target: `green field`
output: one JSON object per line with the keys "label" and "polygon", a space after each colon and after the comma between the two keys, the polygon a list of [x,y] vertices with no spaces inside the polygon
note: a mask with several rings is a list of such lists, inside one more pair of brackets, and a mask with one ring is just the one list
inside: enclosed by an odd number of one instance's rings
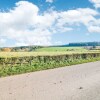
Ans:
{"label": "green field", "polygon": [[96,52],[100,52],[100,51],[96,50],[88,50],[81,47],[44,47],[46,48],[41,48],[34,50],[36,51],[28,52],[0,52],[0,57],[16,57],[31,56],[37,56],[52,55],[56,55],[71,54],[75,54],[79,53],[77,54],[84,53],[90,53],[94,52],[92,53]]}
{"label": "green field", "polygon": [[43,48],[40,48],[35,51],[39,51],[44,52],[42,51],[47,52],[45,51],[50,52],[58,52],[56,51],[60,52],[58,51],[62,52],[73,51],[71,52],[77,51],[84,52],[82,51],[87,51],[87,50],[81,47],[47,47]]}

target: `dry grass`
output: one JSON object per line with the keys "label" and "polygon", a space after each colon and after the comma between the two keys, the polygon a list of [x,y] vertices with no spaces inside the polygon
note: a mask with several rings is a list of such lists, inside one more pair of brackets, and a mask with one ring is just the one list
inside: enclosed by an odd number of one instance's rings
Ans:
{"label": "dry grass", "polygon": [[[11,57],[18,57],[31,56],[40,56],[44,55],[43,56],[47,55],[54,56],[52,55],[57,55],[70,54],[75,54],[88,53],[97,53],[95,52],[97,51],[65,51],[61,52],[60,50],[60,52],[58,51],[56,52],[0,52],[0,57],[8,57],[6,58]],[[100,53],[98,50],[97,52],[99,53]]]}

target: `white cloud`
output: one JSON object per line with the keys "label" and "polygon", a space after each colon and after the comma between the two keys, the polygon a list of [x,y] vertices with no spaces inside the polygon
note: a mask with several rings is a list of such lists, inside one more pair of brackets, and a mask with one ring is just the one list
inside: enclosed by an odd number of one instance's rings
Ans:
{"label": "white cloud", "polygon": [[94,33],[92,32],[96,33],[100,33],[100,27],[98,26],[91,26],[88,28],[90,33],[91,32]]}
{"label": "white cloud", "polygon": [[49,27],[50,27],[53,22],[52,15],[47,14],[41,15],[38,14],[39,8],[35,5],[29,2],[25,1],[21,1],[17,3],[16,2],[16,7],[13,7],[15,8],[9,10],[9,12],[0,12],[0,19],[3,19],[0,22],[0,37],[4,37],[2,39],[5,37],[10,38],[8,39],[12,39],[16,41],[16,44],[14,45],[23,45],[21,44],[28,45],[32,44],[35,45],[50,45],[51,43],[51,32],[46,28]]}
{"label": "white cloud", "polygon": [[[31,45],[29,44],[34,45],[50,45],[52,44],[51,39],[51,37],[53,33],[57,33],[58,31],[55,29],[58,27],[55,27],[55,21],[58,19],[59,15],[58,17],[58,13],[57,11],[53,11],[53,10],[48,12],[48,11],[43,12],[45,13],[39,14],[39,8],[35,5],[27,1],[21,1],[17,3],[16,4],[16,8],[15,6],[12,10],[11,8],[8,12],[0,12],[0,19],[3,19],[0,22],[0,38],[1,36],[3,40],[5,36],[8,39],[16,41],[15,45]],[[63,30],[70,31],[70,28],[66,28]],[[59,31],[61,31],[60,29]]]}
{"label": "white cloud", "polygon": [[100,19],[95,19],[94,21],[90,22],[88,26],[87,26],[90,33],[100,33]]}
{"label": "white cloud", "polygon": [[53,3],[54,0],[46,0],[46,2]]}
{"label": "white cloud", "polygon": [[95,8],[100,8],[100,0],[90,0],[90,2],[94,4]]}
{"label": "white cloud", "polygon": [[0,39],[0,45],[7,43],[6,42],[6,40],[4,39]]}
{"label": "white cloud", "polygon": [[[65,26],[70,26],[68,27],[78,26],[79,27],[82,23],[85,27],[86,25],[86,29],[87,28],[89,32],[94,32],[94,31],[90,29],[90,26],[93,24],[91,23],[95,23],[96,19],[98,23],[98,20],[94,17],[99,14],[98,12],[92,9],[88,8],[83,8],[85,9],[79,8],[79,9],[66,11],[60,13],[60,17],[57,24],[56,25],[56,26],[61,27],[63,27],[63,25],[65,29]],[[100,31],[95,31],[98,32]]]}
{"label": "white cloud", "polygon": [[[34,4],[27,1],[21,1],[17,2],[15,7],[11,9],[7,12],[0,12],[0,19],[3,19],[1,20],[0,21],[0,39],[5,40],[5,44],[7,40],[7,39],[14,40],[15,42],[14,46],[25,45],[51,45],[52,43],[52,34],[59,33],[67,32],[70,31],[74,30],[73,26],[75,26],[75,25],[79,27],[81,24],[85,25],[89,32],[94,32],[94,30],[98,29],[100,29],[96,27],[100,27],[99,25],[100,25],[99,21],[94,17],[97,16],[99,13],[97,11],[89,8],[81,8],[73,10],[63,11],[59,12],[59,11],[52,10],[48,10],[40,14],[39,12],[39,8],[35,5]],[[0,42],[0,46],[2,43],[2,47],[4,43],[2,42]],[[95,29],[93,29],[94,27],[91,26],[96,26]],[[98,31],[97,31],[96,32],[100,32]],[[4,38],[5,37],[7,38]]]}
{"label": "white cloud", "polygon": [[88,8],[81,9],[80,7],[80,9],[65,11],[66,12],[61,12],[60,15],[59,23],[60,25],[64,24],[68,24],[72,25],[73,24],[77,24],[81,23],[85,25],[86,25],[91,21],[95,20],[94,16],[98,14],[98,12],[92,9]]}

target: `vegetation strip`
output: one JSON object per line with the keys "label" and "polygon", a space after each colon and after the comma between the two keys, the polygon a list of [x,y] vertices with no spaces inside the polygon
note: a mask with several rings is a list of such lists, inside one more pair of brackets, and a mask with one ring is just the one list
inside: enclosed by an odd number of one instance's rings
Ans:
{"label": "vegetation strip", "polygon": [[9,57],[11,58],[0,57],[0,77],[5,76],[17,74],[19,74],[23,73],[36,71],[49,69],[65,66],[73,65],[75,64],[79,64],[87,62],[91,62],[100,60],[100,53],[85,53],[81,54],[72,54],[56,55],[52,56],[48,55],[47,57],[47,55],[43,56],[34,56],[18,57]]}

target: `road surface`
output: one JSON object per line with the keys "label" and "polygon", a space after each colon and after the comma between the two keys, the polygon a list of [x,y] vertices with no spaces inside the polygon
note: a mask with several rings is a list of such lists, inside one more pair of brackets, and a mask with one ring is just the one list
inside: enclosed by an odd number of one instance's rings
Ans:
{"label": "road surface", "polygon": [[48,70],[44,71],[36,72],[25,74],[13,76],[2,78],[0,78],[0,100],[100,100],[100,61],[96,62],[88,63],[85,64],[75,65],[72,66],[55,69]]}

